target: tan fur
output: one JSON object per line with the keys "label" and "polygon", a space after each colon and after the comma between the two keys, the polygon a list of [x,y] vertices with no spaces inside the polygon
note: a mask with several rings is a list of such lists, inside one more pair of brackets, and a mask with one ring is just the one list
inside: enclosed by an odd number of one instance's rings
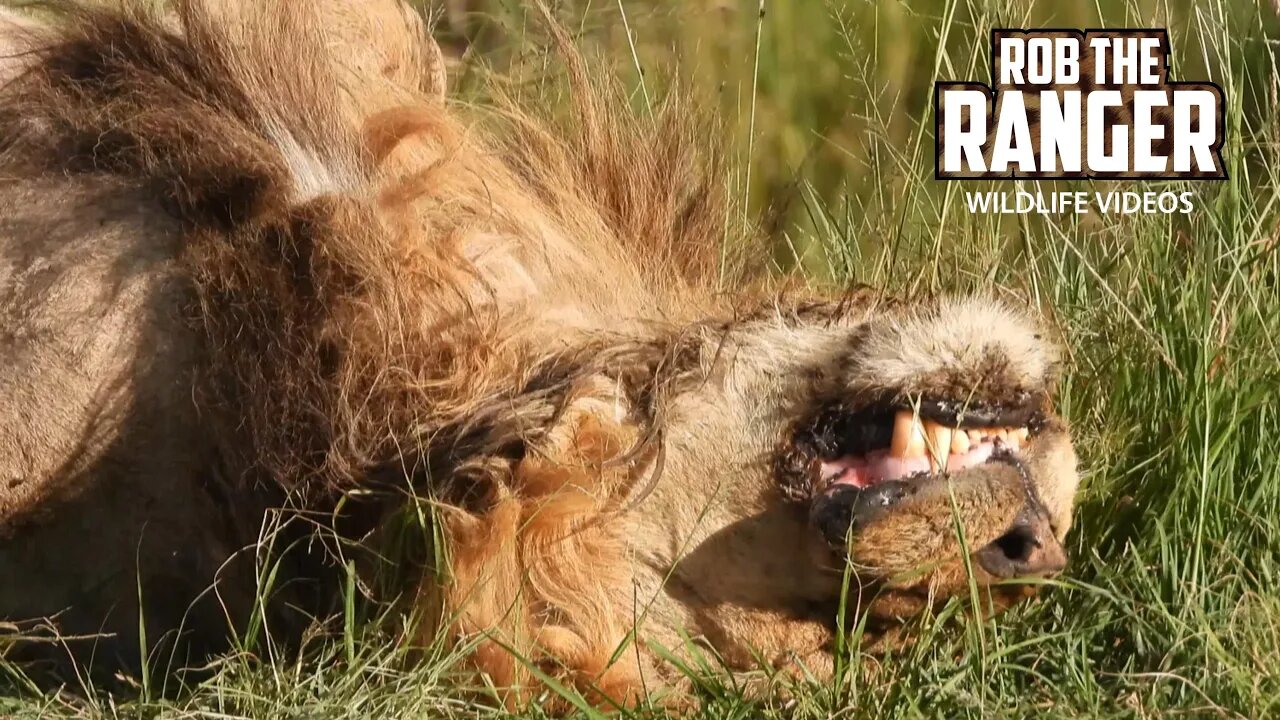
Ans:
{"label": "tan fur", "polygon": [[871,328],[852,357],[855,382],[848,389],[854,393],[874,392],[883,387],[898,387],[905,395],[916,395],[950,383],[984,363],[983,353],[994,347],[1006,356],[1009,362],[991,369],[993,374],[973,389],[983,393],[987,387],[996,387],[1002,392],[1030,391],[1042,387],[1058,362],[1053,346],[1044,341],[1042,331],[1032,325],[1025,316],[992,299],[970,297],[966,298],[946,298],[930,306],[917,308]]}
{"label": "tan fur", "polygon": [[0,83],[6,82],[16,75],[25,62],[22,58],[29,49],[26,39],[35,27],[34,23],[25,17],[9,9],[0,7]]}
{"label": "tan fur", "polygon": [[[735,667],[827,663],[845,561],[810,526],[807,497],[779,475],[800,427],[823,408],[915,394],[1000,400],[1052,392],[1055,355],[1025,315],[983,299],[897,304],[869,292],[841,298],[774,298],[718,285],[752,286],[738,262],[720,259],[726,211],[716,159],[674,98],[652,120],[633,117],[611,91],[590,92],[590,70],[566,48],[578,111],[568,125],[544,121],[509,101],[479,122],[439,99],[438,52],[399,2],[253,3],[181,3],[176,25],[141,12],[71,8],[67,27],[26,31],[40,58],[0,91],[0,386],[16,396],[0,412],[0,571],[28,579],[0,590],[0,618],[44,617],[73,604],[62,630],[109,629],[122,662],[138,652],[130,584],[173,588],[161,604],[178,614],[206,584],[221,598],[246,598],[253,585],[235,558],[255,554],[267,506],[334,518],[329,536],[372,543],[416,496],[434,506],[449,560],[434,568],[422,548],[389,558],[409,583],[418,641],[478,641],[470,663],[521,704],[537,689],[526,660],[599,701],[630,702],[679,678],[652,646],[683,654],[682,632],[701,639]],[[954,494],[926,488],[856,537],[851,556],[860,593],[852,609],[890,622],[966,586],[957,523],[974,550],[1001,535],[1028,502],[1066,534],[1076,480],[1069,439],[1054,419],[1026,457],[1030,481],[1001,465],[955,476]],[[84,559],[108,577],[95,583],[76,561],[77,525],[111,528]],[[288,555],[296,579],[317,581],[322,613],[328,558]],[[201,616],[196,630],[217,639],[220,623]],[[231,602],[227,620],[240,622],[246,603]]]}

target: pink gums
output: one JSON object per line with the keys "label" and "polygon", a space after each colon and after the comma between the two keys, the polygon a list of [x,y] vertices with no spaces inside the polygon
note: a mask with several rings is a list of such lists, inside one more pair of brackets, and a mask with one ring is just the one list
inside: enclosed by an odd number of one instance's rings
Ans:
{"label": "pink gums", "polygon": [[[931,471],[929,455],[905,458],[891,456],[888,450],[878,450],[863,456],[849,456],[821,463],[821,478],[831,485],[852,485],[856,487],[866,487],[877,483],[911,476],[918,473]],[[990,459],[995,446],[993,442],[983,442],[973,447],[966,453],[951,453],[946,460],[946,472],[955,472],[979,465]]]}

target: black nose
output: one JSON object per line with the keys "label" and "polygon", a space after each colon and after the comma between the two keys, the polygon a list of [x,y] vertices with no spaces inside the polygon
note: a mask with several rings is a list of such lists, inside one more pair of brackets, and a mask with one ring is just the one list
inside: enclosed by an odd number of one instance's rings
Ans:
{"label": "black nose", "polygon": [[997,578],[1006,579],[1018,577],[1052,576],[1066,567],[1066,554],[1042,512],[1027,508],[1022,511],[1006,533],[978,551],[976,557],[979,565]]}

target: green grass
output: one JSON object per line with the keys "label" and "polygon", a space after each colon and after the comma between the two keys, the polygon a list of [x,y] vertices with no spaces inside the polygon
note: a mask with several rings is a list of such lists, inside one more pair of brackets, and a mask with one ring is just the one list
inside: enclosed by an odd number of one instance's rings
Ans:
{"label": "green grass", "polygon": [[[1068,575],[1035,600],[991,622],[966,619],[964,598],[921,623],[921,642],[893,656],[865,657],[851,641],[843,675],[835,684],[794,686],[790,700],[751,705],[727,678],[703,682],[703,714],[709,717],[1149,717],[1166,714],[1255,718],[1280,715],[1280,470],[1272,444],[1280,419],[1280,83],[1275,57],[1280,41],[1274,11],[1257,2],[1216,0],[1085,5],[1043,2],[771,2],[761,22],[755,0],[737,0],[726,11],[679,8],[672,2],[624,3],[635,42],[634,60],[615,3],[595,2],[582,26],[634,83],[636,67],[675,66],[697,93],[727,114],[740,169],[730,181],[774,239],[778,264],[836,282],[864,282],[908,292],[1002,288],[1029,298],[1051,315],[1069,351],[1060,409],[1073,422],[1084,475]],[[991,26],[1101,24],[1170,26],[1179,78],[1213,77],[1229,97],[1229,182],[1151,184],[1137,189],[1193,189],[1198,209],[1185,216],[971,217],[960,202],[963,186],[933,181],[930,90],[935,79],[986,79],[986,30]],[[277,658],[257,647],[220,659],[211,677],[170,700],[156,699],[157,678],[136,681],[141,699],[45,694],[28,687],[17,668],[1,665],[0,717],[469,717],[501,713],[470,704],[448,676],[455,654],[413,659],[362,623],[348,622],[340,637],[316,636],[302,659]],[[508,5],[492,7],[474,47],[514,74],[528,68],[520,13]],[[464,93],[477,91],[484,73],[475,69],[458,80]],[[646,72],[647,92],[656,93],[658,72]]]}

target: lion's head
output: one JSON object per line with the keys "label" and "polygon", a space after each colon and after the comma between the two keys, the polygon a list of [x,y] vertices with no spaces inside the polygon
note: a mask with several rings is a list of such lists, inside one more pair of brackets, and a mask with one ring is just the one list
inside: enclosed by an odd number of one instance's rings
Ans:
{"label": "lion's head", "polygon": [[622,341],[574,366],[559,395],[509,459],[487,458],[482,475],[491,486],[483,502],[444,515],[455,549],[443,603],[463,638],[496,632],[494,645],[479,654],[483,668],[497,678],[520,685],[521,665],[508,650],[561,670],[616,698],[634,694],[648,661],[616,651],[633,632],[679,655],[688,636],[703,639],[735,669],[797,662],[813,673],[829,671],[837,628],[862,626],[869,641],[900,642],[902,623],[952,596],[978,589],[983,609],[998,610],[1024,597],[1066,565],[1063,546],[1078,480],[1067,426],[1053,411],[1055,348],[1028,315],[986,297],[895,304],[867,291],[834,303],[775,306],[746,318],[684,326],[676,334]]}
{"label": "lion's head", "polygon": [[[1077,480],[1074,456],[1065,425],[1051,410],[1056,350],[1033,320],[997,301],[973,298],[902,304],[883,303],[873,298],[851,306],[751,322],[708,343],[705,381],[695,389],[671,400],[666,478],[671,504],[712,497],[749,517],[729,519],[725,527],[705,531],[712,544],[759,543],[755,553],[783,553],[779,540],[795,538],[787,574],[795,585],[758,576],[757,596],[827,586],[827,602],[838,599],[844,570],[850,569],[859,611],[884,619],[907,617],[952,594],[968,591],[970,574],[979,585],[1056,574],[1066,564],[1062,541],[1069,527]],[[766,540],[758,530],[769,523],[774,536]],[[721,572],[732,573],[733,563],[722,562]]]}

